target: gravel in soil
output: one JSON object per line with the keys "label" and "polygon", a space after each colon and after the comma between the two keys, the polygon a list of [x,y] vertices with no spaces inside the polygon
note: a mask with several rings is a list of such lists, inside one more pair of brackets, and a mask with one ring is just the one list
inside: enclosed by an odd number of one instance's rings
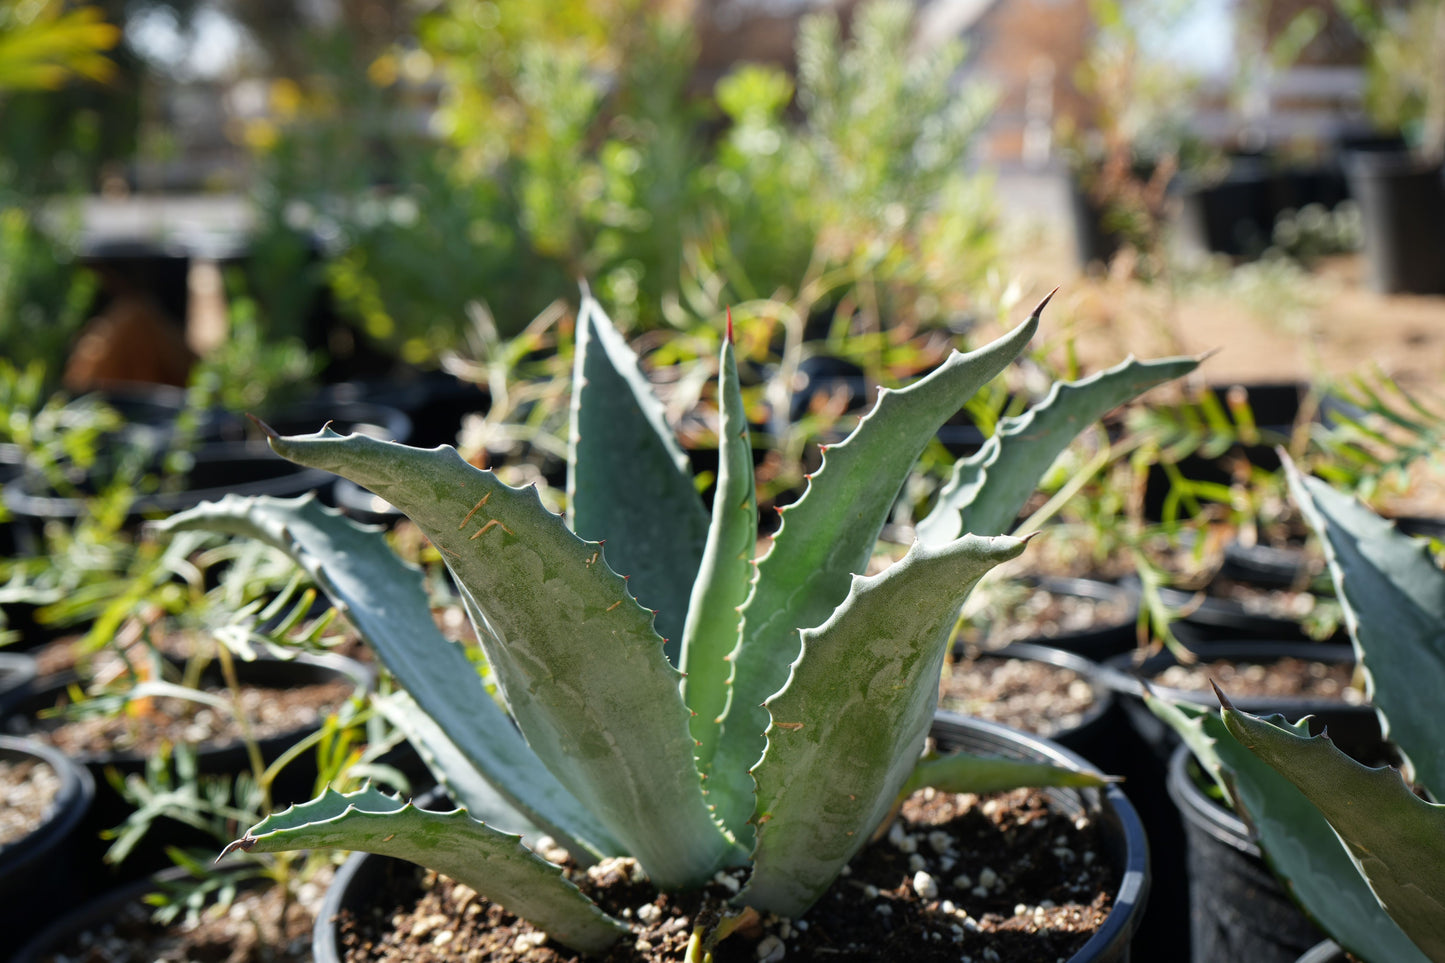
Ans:
{"label": "gravel in soil", "polygon": [[[768,915],[744,926],[717,946],[715,963],[774,963],[783,959],[872,963],[885,958],[921,963],[1054,963],[1075,953],[1103,923],[1119,880],[1103,855],[1097,825],[1053,810],[1037,789],[983,796],[922,791],[911,796],[886,836],[866,847],[805,917],[789,921]],[[402,874],[374,900],[374,909],[353,915],[346,911],[338,921],[343,960],[355,963],[578,963],[582,959],[466,887],[433,873]],[[682,960],[695,920],[720,908],[740,887],[740,872],[719,875],[701,894],[659,894],[651,889],[632,860],[608,860],[584,873],[568,868],[575,882],[614,916],[627,922],[630,931],[597,963],[675,963]]]}
{"label": "gravel in soil", "polygon": [[61,787],[60,777],[53,768],[40,759],[0,759],[0,799],[5,803],[0,808],[0,850],[26,836],[40,826],[50,813]]}
{"label": "gravel in soil", "polygon": [[992,597],[986,598],[980,607],[966,613],[968,621],[960,631],[960,640],[966,644],[997,648],[1013,642],[1037,640],[1047,644],[1047,640],[1104,626],[1120,624],[1131,617],[1131,603],[1125,598],[1095,598],[1058,593],[1022,584],[1006,589],[995,589]]}
{"label": "gravel in soil", "polygon": [[1034,660],[981,655],[950,661],[942,678],[939,703],[942,708],[999,723],[1046,737],[1079,725],[1096,700],[1092,685],[1074,670]]}
{"label": "gravel in soil", "polygon": [[[167,697],[136,700],[117,715],[101,715],[78,718],[53,717],[36,720],[34,734],[70,755],[100,755],[119,752],[147,752],[165,742],[190,745],[228,743],[244,736],[236,712],[229,712],[203,704]],[[248,720],[254,737],[261,740],[312,725],[318,718],[350,697],[356,685],[347,679],[322,683],[286,688],[267,688],[243,685],[235,692],[236,711]],[[210,687],[207,692],[227,699],[229,690]]]}
{"label": "gravel in soil", "polygon": [[329,866],[298,888],[292,900],[283,899],[283,890],[276,885],[242,890],[228,907],[212,905],[190,922],[183,917],[168,925],[153,921],[153,907],[138,901],[127,904],[113,918],[76,934],[64,945],[39,958],[41,963],[309,963],[311,959],[311,930],[332,871]]}
{"label": "gravel in soil", "polygon": [[1350,663],[1325,663],[1287,657],[1268,663],[1248,663],[1223,660],[1171,666],[1153,676],[1153,680],[1162,686],[1187,691],[1211,692],[1211,680],[1232,697],[1247,696],[1316,698],[1341,701],[1354,705],[1365,704],[1364,692],[1352,685],[1354,666]]}

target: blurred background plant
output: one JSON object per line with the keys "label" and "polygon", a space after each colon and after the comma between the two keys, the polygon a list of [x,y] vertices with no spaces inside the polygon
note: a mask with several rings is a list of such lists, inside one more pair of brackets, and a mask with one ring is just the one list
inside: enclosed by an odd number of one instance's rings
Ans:
{"label": "blurred background plant", "polygon": [[1417,0],[1407,3],[1375,3],[1362,0],[1337,0],[1367,46],[1365,103],[1376,126],[1385,133],[1398,132],[1414,148],[1437,161],[1445,152],[1445,4],[1435,0]]}

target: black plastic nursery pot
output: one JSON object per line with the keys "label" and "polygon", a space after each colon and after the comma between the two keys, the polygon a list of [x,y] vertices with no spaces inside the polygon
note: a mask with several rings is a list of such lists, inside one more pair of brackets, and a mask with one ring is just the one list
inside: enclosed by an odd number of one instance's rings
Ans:
{"label": "black plastic nursery pot", "polygon": [[1017,640],[1071,653],[1096,663],[1118,653],[1130,651],[1137,646],[1138,588],[1094,579],[1041,576],[1024,580],[1037,591],[1056,598],[1061,609],[1077,609],[1075,613],[1064,612],[1041,627],[1039,633]]}
{"label": "black plastic nursery pot", "polygon": [[[1139,819],[1127,797],[1116,785],[1101,789],[1070,790],[1052,789],[1046,793],[1051,803],[1064,815],[1087,816],[1103,826],[1105,856],[1118,873],[1120,882],[1112,908],[1101,928],[1067,963],[1127,963],[1131,958],[1131,942],[1138,926],[1150,884],[1149,846]],[[339,963],[345,956],[339,942],[337,921],[343,910],[355,914],[379,910],[374,899],[390,879],[404,879],[417,871],[405,861],[357,853],[339,869],[318,915],[312,944],[315,963]],[[1079,769],[1094,769],[1089,763],[1059,745],[996,724],[945,713],[937,714],[932,731],[941,748],[1047,761]],[[888,958],[881,947],[879,959]]]}
{"label": "black plastic nursery pot", "polygon": [[[1180,457],[1173,465],[1186,480],[1226,485],[1248,478],[1251,468],[1273,473],[1282,466],[1276,447],[1289,441],[1311,387],[1304,382],[1262,382],[1245,384],[1216,384],[1208,386],[1224,410],[1224,417],[1236,428],[1242,428],[1237,415],[1231,408],[1231,396],[1247,404],[1248,415],[1257,433],[1257,439],[1247,440],[1242,432],[1236,443],[1218,453],[1197,451]],[[1155,464],[1147,472],[1142,510],[1145,518],[1152,521],[1163,520],[1171,493],[1172,481],[1162,466]],[[1181,516],[1188,515],[1187,505],[1180,503],[1176,509]]]}
{"label": "black plastic nursery pot", "polygon": [[0,735],[0,758],[9,761],[40,760],[57,775],[60,785],[47,816],[32,832],[0,849],[0,927],[6,943],[12,946],[27,938],[54,916],[56,907],[67,905],[79,890],[78,879],[82,874],[81,849],[78,844],[83,823],[95,795],[95,783],[89,771],[53,748],[37,740]]}
{"label": "black plastic nursery pot", "polygon": [[[9,958],[9,963],[41,963],[45,961],[85,960],[106,961],[154,959],[221,960],[235,958],[234,947],[210,939],[188,948],[190,952],[183,956],[176,949],[182,934],[188,929],[185,913],[169,924],[154,920],[155,907],[145,901],[146,896],[191,879],[190,870],[176,865],[111,888],[61,914],[49,913],[41,922],[45,925]],[[257,890],[271,882],[267,877],[249,876],[235,883],[239,894]],[[264,958],[293,960],[301,958],[292,945],[285,947],[268,946]],[[160,956],[138,956],[147,949]],[[254,952],[245,959],[259,958]]]}
{"label": "black plastic nursery pot", "polygon": [[[1099,678],[1100,665],[1072,652],[1037,643],[1017,642],[1000,648],[977,653],[977,657],[1035,662],[1075,673],[1090,689],[1092,702],[1075,717],[1064,721],[1051,716],[1043,720],[1044,731],[1035,730],[1034,726],[1017,724],[1006,715],[990,718],[1055,743],[1083,758],[1102,771],[1111,772],[1119,760],[1117,752],[1126,723],[1118,709],[1116,697],[1111,687]],[[945,706],[939,716],[948,718],[968,713],[955,713]]]}
{"label": "black plastic nursery pot", "polygon": [[1345,154],[1345,168],[1352,197],[1358,202],[1362,222],[1363,242],[1371,287],[1379,293],[1445,294],[1445,189],[1440,162],[1423,159],[1406,151],[1368,150]]}
{"label": "black plastic nursery pot", "polygon": [[1318,943],[1324,934],[1296,905],[1267,866],[1244,820],[1199,786],[1204,777],[1200,776],[1190,748],[1180,745],[1170,761],[1167,788],[1181,815],[1185,840],[1185,863],[1189,885],[1191,959],[1196,963],[1296,963],[1301,954]]}
{"label": "black plastic nursery pot", "polygon": [[1179,224],[1181,238],[1189,248],[1208,253],[1218,253],[1241,258],[1256,258],[1271,244],[1275,215],[1275,175],[1260,158],[1239,158],[1233,160],[1226,175],[1217,181],[1205,183],[1192,183],[1180,189],[1181,205]]}
{"label": "black plastic nursery pot", "polygon": [[[1120,714],[1128,721],[1116,751],[1121,762],[1115,767],[1139,811],[1156,853],[1181,853],[1186,841],[1179,811],[1166,789],[1169,762],[1179,743],[1178,735],[1144,705],[1142,681],[1178,663],[1165,649],[1138,665],[1131,654],[1106,659],[1099,677],[1116,690]],[[1190,936],[1187,880],[1183,873],[1158,874],[1140,936],[1141,959],[1186,959]],[[1373,710],[1341,701],[1265,698],[1230,691],[1230,697],[1241,709],[1258,714],[1281,712],[1292,720],[1307,715],[1316,715],[1316,731],[1327,722],[1332,737],[1343,746],[1370,744],[1379,738],[1379,725]],[[1222,659],[1265,664],[1287,657],[1336,663],[1354,663],[1350,645],[1247,640],[1190,645],[1202,663]],[[1218,706],[1212,692],[1168,688],[1155,683],[1153,691],[1166,698],[1211,707]]]}
{"label": "black plastic nursery pot", "polygon": [[[126,527],[138,527],[144,520],[169,515],[207,501],[215,501],[227,494],[290,497],[329,487],[334,476],[325,470],[304,468],[279,457],[264,446],[241,443],[215,443],[202,446],[188,457],[189,467],[181,474],[177,487],[138,494],[128,510]],[[73,524],[90,510],[84,498],[62,496],[36,473],[26,472],[3,488],[4,501],[16,523],[17,540],[22,554],[37,554],[43,551],[43,528],[50,521]],[[81,492],[93,491],[93,486],[81,475],[73,479]]]}
{"label": "black plastic nursery pot", "polygon": [[38,672],[35,659],[27,654],[16,652],[0,652],[0,718],[9,713],[12,707],[26,699],[30,694]]}
{"label": "black plastic nursery pot", "polygon": [[[1327,725],[1331,735],[1343,748],[1370,745],[1379,740],[1379,721],[1372,707],[1339,699],[1265,696],[1226,691],[1233,703],[1244,711],[1256,714],[1280,713],[1292,721],[1313,715],[1312,731],[1317,733]],[[1156,762],[1163,766],[1168,762],[1178,742],[1178,736],[1143,703],[1144,682],[1178,663],[1173,654],[1164,648],[1137,665],[1132,655],[1117,656],[1105,661],[1099,677],[1115,689],[1132,729]],[[1223,660],[1266,667],[1285,658],[1333,665],[1354,664],[1354,651],[1348,644],[1306,643],[1272,640],[1243,640],[1192,644],[1188,647],[1201,663]],[[1164,699],[1215,708],[1219,705],[1212,691],[1187,690],[1150,682],[1150,689]]]}
{"label": "black plastic nursery pot", "polygon": [[[1160,598],[1169,607],[1183,613],[1170,627],[1179,639],[1189,645],[1260,639],[1307,643],[1313,641],[1304,622],[1319,601],[1305,588],[1296,589],[1286,586],[1237,586],[1232,597],[1224,587],[1229,583],[1222,578],[1218,578],[1201,592],[1196,593],[1170,588],[1160,589]],[[1334,638],[1342,637],[1342,630],[1337,630]]]}
{"label": "black plastic nursery pot", "polygon": [[1303,542],[1280,545],[1250,544],[1234,541],[1225,545],[1219,573],[1221,577],[1265,588],[1293,588],[1308,587],[1326,578],[1323,552],[1309,553]]}
{"label": "black plastic nursery pot", "polygon": [[[91,895],[119,880],[133,879],[172,864],[164,849],[168,846],[213,846],[213,837],[180,823],[166,821],[153,828],[120,866],[97,871],[110,844],[99,835],[123,823],[133,808],[111,784],[110,777],[144,776],[147,756],[139,750],[116,750],[102,753],[79,753],[70,758],[85,770],[96,786],[94,802],[81,824],[76,843],[86,866],[91,867],[85,890]],[[234,663],[238,680],[243,685],[281,689],[343,680],[364,693],[374,682],[374,670],[345,656],[329,655],[300,655],[288,660],[265,658]],[[6,732],[33,737],[41,724],[37,714],[67,701],[66,691],[74,676],[40,680],[33,692],[0,722]],[[197,773],[203,776],[232,776],[250,770],[250,760],[244,741],[239,740],[195,745]],[[281,771],[272,787],[273,802],[278,809],[311,798],[317,773],[313,753],[304,753]],[[262,760],[268,765],[320,725],[321,720],[258,740]]]}

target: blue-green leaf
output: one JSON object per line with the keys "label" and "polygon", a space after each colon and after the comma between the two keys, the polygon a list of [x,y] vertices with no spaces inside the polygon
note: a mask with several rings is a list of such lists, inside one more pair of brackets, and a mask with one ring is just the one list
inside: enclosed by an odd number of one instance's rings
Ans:
{"label": "blue-green leaf", "polygon": [[1436,799],[1445,798],[1445,740],[1442,736],[1437,695],[1445,691],[1445,572],[1434,562],[1426,542],[1405,535],[1357,501],[1316,479],[1305,477],[1288,461],[1286,465],[1291,490],[1307,521],[1320,534],[1360,665],[1365,673],[1367,694],[1379,715],[1385,736],[1399,748],[1414,776]]}
{"label": "blue-green leaf", "polygon": [[[826,450],[822,467],[812,476],[803,497],[783,511],[783,524],[759,567],[753,589],[744,607],[744,628],[735,661],[734,691],[725,721],[716,764],[716,777],[742,780],[761,755],[768,718],[761,705],[783,685],[800,649],[800,630],[823,624],[847,595],[853,575],[864,571],[894,500],[917,459],[943,422],[1019,355],[1036,330],[1043,303],[1023,324],[997,341],[967,354],[954,353],[938,370],[902,390],[881,391],[877,402],[848,438]],[[750,811],[720,809],[725,824],[742,839]],[[732,799],[744,798],[745,788],[727,794]]]}
{"label": "blue-green leaf", "polygon": [[225,850],[272,852],[318,848],[330,848],[368,852],[413,861],[448,876],[535,925],[562,944],[587,953],[602,953],[628,929],[604,913],[561,874],[561,870],[521,845],[520,836],[499,832],[470,817],[463,809],[448,813],[427,812],[369,787],[346,795],[328,789],[321,797],[267,817]]}
{"label": "blue-green leaf", "polygon": [[663,410],[632,351],[595,300],[585,296],[578,316],[567,486],[569,520],[574,531],[583,538],[605,543],[604,556],[613,570],[629,577],[629,589],[639,602],[656,611],[656,629],[669,643],[669,660],[676,664],[689,600],[702,557],[709,519],[694,486],[688,461],[665,420]]}
{"label": "blue-green leaf", "polygon": [[943,544],[966,532],[988,536],[1008,531],[1027,500],[1055,460],[1084,428],[1144,391],[1193,371],[1200,359],[1178,358],[1141,362],[1131,359],[1076,382],[1056,382],[1045,400],[1017,417],[1005,418],[979,451],[956,462],[952,477],[940,491],[934,509],[916,526],[919,539],[932,544]]}
{"label": "blue-green leaf", "polygon": [[765,754],[756,768],[758,827],[753,874],[739,899],[746,904],[787,916],[800,915],[823,893],[891,808],[917,764],[936,708],[938,683],[950,635],[962,601],[980,577],[999,562],[1018,556],[1026,543],[1006,536],[988,539],[967,536],[939,549],[915,544],[906,556],[877,577],[855,577],[847,599],[824,625],[804,631],[802,651],[784,688],[766,703],[772,719]]}
{"label": "blue-green leaf", "polygon": [[583,862],[626,852],[607,829],[550,773],[487,691],[474,664],[457,644],[443,637],[433,618],[420,571],[404,562],[389,548],[381,531],[356,524],[308,495],[297,499],[229,496],[173,516],[159,525],[162,531],[208,530],[260,539],[286,552],[310,574],[335,607],[344,613],[381,661],[472,766],[521,814],[546,830]]}

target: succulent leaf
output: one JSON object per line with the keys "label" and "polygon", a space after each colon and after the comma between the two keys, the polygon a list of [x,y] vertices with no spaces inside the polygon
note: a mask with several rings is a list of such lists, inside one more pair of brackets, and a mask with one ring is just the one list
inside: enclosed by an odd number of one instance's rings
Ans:
{"label": "succulent leaf", "polygon": [[443,555],[477,621],[483,648],[518,727],[547,768],[610,832],[662,888],[686,888],[708,878],[725,859],[732,843],[713,821],[703,797],[677,671],[664,659],[661,640],[652,629],[652,614],[628,594],[626,580],[609,568],[598,543],[581,540],[541,504],[535,489],[514,489],[465,463],[449,446],[426,451],[358,435],[341,436],[326,430],[314,435],[270,439],[273,449],[294,462],[337,472],[373,491],[410,516]]}
{"label": "succulent leaf", "polygon": [[597,302],[585,296],[578,315],[567,484],[568,517],[572,528],[582,538],[604,542],[604,556],[613,570],[629,577],[629,589],[642,604],[656,611],[656,630],[668,641],[668,659],[676,666],[686,611],[707,538],[708,516],[695,489],[688,460],[665,421],[663,410],[632,351]]}
{"label": "succulent leaf", "polygon": [[[1327,820],[1299,789],[1250,751],[1229,731],[1219,713],[1191,704],[1171,702],[1150,694],[1145,700],[1152,711],[1176,730],[1252,829],[1268,864],[1303,909],[1337,942],[1363,960],[1397,963],[1428,963],[1423,954],[1385,912]],[[1308,730],[1304,720],[1292,726],[1277,716],[1270,721],[1304,735]]]}
{"label": "succulent leaf", "polygon": [[1434,695],[1445,691],[1445,573],[1434,561],[1425,542],[1405,535],[1356,500],[1302,474],[1288,461],[1286,465],[1291,490],[1307,521],[1320,534],[1360,665],[1365,672],[1367,693],[1380,718],[1384,735],[1398,747],[1407,762],[1407,771],[1437,799],[1445,799],[1445,739],[1441,739],[1438,706]]}
{"label": "succulent leaf", "polygon": [[419,570],[403,562],[387,544],[380,530],[359,525],[320,504],[312,495],[291,499],[227,495],[216,503],[205,503],[160,522],[160,531],[208,530],[255,538],[285,551],[309,574],[436,726],[447,734],[470,765],[530,821],[542,827],[584,862],[625,852],[599,820],[550,774],[485,688],[476,668],[459,646],[444,637],[434,621]]}
{"label": "succulent leaf", "polygon": [[943,544],[966,532],[985,535],[1005,533],[1052,464],[1083,429],[1144,391],[1193,371],[1200,359],[1178,358],[1141,362],[1132,359],[1075,382],[1056,382],[1045,399],[1019,416],[1002,419],[997,430],[974,455],[957,460],[951,478],[940,491],[934,509],[917,526],[917,537],[930,544]]}
{"label": "succulent leaf", "polygon": [[1311,737],[1232,709],[1227,703],[1221,714],[1226,727],[1238,741],[1293,784],[1317,808],[1343,842],[1355,864],[1390,917],[1433,962],[1445,961],[1445,897],[1440,888],[1440,871],[1445,865],[1445,807],[1424,801],[1410,790],[1398,771],[1389,767],[1371,768],[1357,763],[1324,737]]}
{"label": "succulent leaf", "polygon": [[1049,787],[1082,788],[1105,786],[1117,780],[1095,772],[1065,768],[1044,762],[980,755],[963,752],[953,752],[945,754],[930,754],[921,759],[899,793],[900,798],[929,786],[944,792],[980,794],[1005,791],[1027,787]]}
{"label": "succulent leaf", "polygon": [[978,579],[996,564],[1021,554],[1025,541],[1004,536],[987,539],[967,536],[938,549],[915,544],[906,556],[876,577],[855,577],[847,599],[821,627],[804,630],[802,650],[783,689],[766,702],[772,718],[765,753],[756,768],[758,825],[753,873],[739,901],[787,916],[800,915],[819,897],[887,814],[917,764],[933,717],[947,641],[963,599]]}
{"label": "succulent leaf", "polygon": [[323,847],[368,852],[410,860],[445,874],[542,929],[559,942],[585,953],[605,952],[628,928],[603,912],[562,875],[560,868],[521,846],[520,837],[494,830],[461,810],[448,813],[428,812],[369,787],[344,795],[329,789],[317,799],[269,816],[224,851],[274,852]]}
{"label": "succulent leaf", "polygon": [[[680,665],[685,677],[682,694],[693,715],[690,728],[696,741],[699,770],[709,776],[732,681],[733,663],[728,659],[737,644],[742,618],[739,610],[751,587],[757,528],[757,506],[750,437],[739,384],[735,354],[730,339],[725,339],[721,352],[719,382],[719,467],[710,528],[703,560],[687,611]],[[729,808],[751,807],[752,797],[749,791]],[[716,782],[720,791],[738,790],[737,780]]]}
{"label": "succulent leaf", "polygon": [[[784,684],[801,647],[799,630],[823,624],[848,594],[852,575],[864,571],[881,529],[907,475],[938,427],[1024,349],[1037,328],[1042,303],[1024,323],[997,341],[967,354],[954,353],[937,371],[899,391],[881,391],[876,404],[844,441],[827,449],[822,467],[813,475],[803,496],[783,512],[784,522],[762,560],[744,611],[743,633],[736,653],[733,689],[715,765],[715,778],[738,780],[738,786],[721,795],[733,801],[746,798],[747,773],[763,753],[768,717],[761,705]],[[743,841],[752,812],[741,804],[728,808],[717,807],[725,825]]]}

